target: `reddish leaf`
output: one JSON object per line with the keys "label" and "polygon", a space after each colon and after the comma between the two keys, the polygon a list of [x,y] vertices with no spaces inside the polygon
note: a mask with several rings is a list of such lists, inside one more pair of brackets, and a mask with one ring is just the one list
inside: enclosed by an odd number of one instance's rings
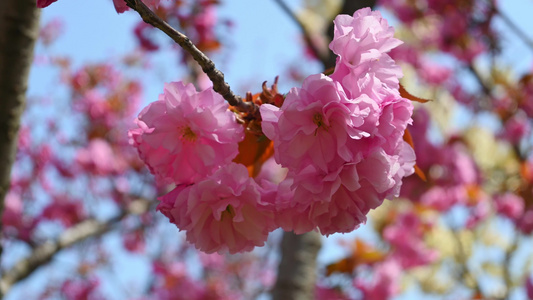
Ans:
{"label": "reddish leaf", "polygon": [[234,162],[244,164],[248,169],[249,173],[252,178],[258,175],[264,162],[273,155],[274,151],[273,145],[272,141],[264,136],[258,136],[250,131],[246,131],[244,140],[239,143],[239,152],[238,156],[234,160]]}
{"label": "reddish leaf", "polygon": [[414,168],[415,172],[415,173],[419,178],[425,182],[427,182],[427,178],[422,170],[415,164]]}
{"label": "reddish leaf", "polygon": [[418,102],[423,103],[429,102],[430,100],[417,97],[411,94],[400,84],[399,88],[400,96],[409,100]]}
{"label": "reddish leaf", "polygon": [[351,274],[355,268],[359,265],[364,264],[371,264],[384,260],[385,254],[375,249],[360,239],[356,239],[354,245],[352,253],[349,257],[347,257],[327,266],[326,269],[326,276],[329,276],[333,273],[346,273]]}
{"label": "reddish leaf", "polygon": [[[406,129],[403,136],[404,141],[408,143],[413,149],[415,149],[413,140],[411,135],[408,129]],[[418,177],[425,182],[427,182],[427,178],[422,170],[415,164],[414,168],[415,170],[415,175],[416,173]]]}

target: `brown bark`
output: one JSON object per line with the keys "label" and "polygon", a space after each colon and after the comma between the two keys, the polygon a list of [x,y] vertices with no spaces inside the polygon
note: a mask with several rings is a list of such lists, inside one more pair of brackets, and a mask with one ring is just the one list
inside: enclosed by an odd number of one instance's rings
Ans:
{"label": "brown bark", "polygon": [[[0,217],[3,213],[5,196],[9,188],[11,168],[14,161],[20,118],[25,105],[25,95],[27,88],[29,70],[33,59],[33,48],[38,36],[40,10],[36,6],[35,0],[0,0],[0,7]],[[2,253],[2,246],[0,241],[0,257]],[[0,221],[0,236],[2,232],[2,225]]]}
{"label": "brown bark", "polygon": [[314,299],[314,290],[316,279],[316,260],[318,252],[321,247],[321,236],[316,232],[311,232],[301,235],[297,235],[291,232],[284,232],[283,239],[281,245],[282,258],[279,265],[277,279],[276,283],[272,292],[273,300],[305,300]]}
{"label": "brown bark", "polygon": [[[281,248],[281,255],[282,259],[278,268],[278,275],[276,283],[272,291],[273,300],[289,300],[298,299],[305,300],[314,299],[314,292],[316,280],[316,259],[321,246],[321,236],[316,232],[311,232],[301,235],[295,235],[294,233],[286,232],[283,237]],[[374,7],[377,0],[345,0],[339,14],[345,14],[352,15],[356,10],[366,7]],[[324,68],[325,70],[335,66],[336,55],[331,51]],[[333,37],[333,21],[326,33],[331,41]]]}

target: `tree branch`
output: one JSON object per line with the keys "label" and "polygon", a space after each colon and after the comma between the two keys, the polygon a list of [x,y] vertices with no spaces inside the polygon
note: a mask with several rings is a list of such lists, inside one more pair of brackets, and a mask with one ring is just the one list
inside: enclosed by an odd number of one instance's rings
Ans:
{"label": "tree branch", "polygon": [[[40,10],[36,7],[35,0],[0,0],[0,7],[0,134],[0,220],[3,213],[5,196],[9,188],[11,169],[15,156],[20,119],[25,105],[25,96],[29,71],[33,58],[33,48],[38,36]],[[2,224],[0,221],[0,258],[2,254],[2,245],[1,241],[2,231]]]}
{"label": "tree branch", "polygon": [[301,31],[304,37],[306,43],[313,53],[315,57],[321,61],[323,65],[326,65],[328,58],[329,53],[324,53],[318,49],[317,45],[313,41],[310,34],[307,30],[304,25],[299,19],[286,4],[283,0],[274,0],[288,16],[297,24]]}
{"label": "tree branch", "polygon": [[511,294],[511,290],[513,286],[513,281],[510,267],[513,256],[518,248],[520,236],[519,232],[514,232],[514,236],[512,238],[510,247],[505,252],[505,256],[504,261],[502,265],[504,270],[503,279],[505,283],[506,289],[505,287],[505,292],[500,299],[508,299],[509,295]]}
{"label": "tree branch", "polygon": [[529,50],[533,50],[533,40],[519,27],[503,12],[499,9],[495,9],[497,14],[511,30],[515,32],[515,34],[531,49]]}
{"label": "tree branch", "polygon": [[458,269],[457,280],[458,284],[461,283],[465,284],[466,286],[470,288],[467,284],[468,281],[475,285],[473,287],[475,294],[479,295],[479,296],[483,295],[480,288],[479,284],[477,280],[468,267],[467,260],[467,256],[463,244],[459,235],[456,230],[452,230],[452,234],[457,244],[458,252],[456,255],[455,259],[458,264],[459,270]]}
{"label": "tree branch", "polygon": [[14,267],[4,273],[0,280],[0,293],[5,295],[15,283],[24,279],[33,273],[37,268],[49,262],[59,251],[85,240],[103,235],[109,231],[117,224],[127,216],[138,215],[147,212],[150,208],[152,202],[144,199],[139,199],[130,203],[122,213],[106,222],[101,222],[94,219],[88,219],[74,226],[67,230],[55,241],[49,241],[35,248],[30,256],[17,262]]}
{"label": "tree branch", "polygon": [[192,56],[196,62],[200,65],[203,71],[210,79],[213,83],[213,89],[227,100],[229,104],[235,107],[242,112],[253,112],[257,110],[257,107],[252,102],[244,102],[241,97],[237,96],[232,92],[230,87],[224,80],[224,74],[216,68],[214,62],[210,59],[193,44],[187,36],[171,27],[170,25],[160,18],[152,11],[140,0],[125,0],[128,6],[137,12],[142,17],[143,21],[161,30]]}
{"label": "tree branch", "polygon": [[490,84],[486,83],[479,72],[475,67],[473,64],[468,64],[467,68],[474,77],[482,89],[483,93],[488,97],[492,97],[492,89]]}

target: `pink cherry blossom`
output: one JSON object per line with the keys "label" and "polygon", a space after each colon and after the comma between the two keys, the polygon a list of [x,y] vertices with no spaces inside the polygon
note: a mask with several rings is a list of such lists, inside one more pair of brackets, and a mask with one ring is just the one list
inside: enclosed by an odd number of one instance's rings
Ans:
{"label": "pink cherry blossom", "polygon": [[208,45],[216,42],[215,28],[217,23],[217,12],[215,6],[208,2],[201,3],[201,8],[193,17],[192,24],[195,30],[196,35],[194,37],[195,43],[200,46],[201,49],[203,45]]}
{"label": "pink cherry blossom", "polygon": [[450,147],[444,151],[444,162],[447,166],[449,168],[447,176],[450,177],[451,181],[457,184],[476,184],[479,180],[479,172],[473,159],[462,145],[458,144],[458,145]]}
{"label": "pink cherry blossom", "polygon": [[100,299],[99,293],[97,289],[99,285],[99,279],[91,277],[87,279],[69,279],[64,282],[63,283],[60,289],[62,296],[68,299]]}
{"label": "pink cherry blossom", "polygon": [[[405,99],[398,97],[390,96],[383,100],[382,108],[377,125],[377,132],[373,135],[374,139],[381,143],[379,146],[383,148],[387,154],[392,154],[398,151],[399,144],[403,143],[403,135],[408,125],[412,123],[411,117],[413,112],[413,106],[411,102]],[[365,138],[359,142],[366,142]]]}
{"label": "pink cherry blossom", "polygon": [[134,33],[142,50],[144,50],[150,52],[155,51],[159,49],[159,47],[149,36],[149,32],[153,32],[154,28],[150,25],[144,22],[145,21],[141,21],[135,26],[134,31]]}
{"label": "pink cherry blossom", "polygon": [[[220,278],[213,279],[209,277],[198,280],[191,275],[190,269],[186,264],[181,261],[171,261],[157,260],[152,263],[152,268],[154,276],[153,283],[150,289],[150,297],[142,299],[174,300],[178,299],[197,300],[215,299],[226,300],[238,300],[243,299],[242,292],[238,293],[233,290],[227,280],[220,280]],[[223,276],[228,275],[227,271]]]}
{"label": "pink cherry blossom", "polygon": [[[125,0],[113,0],[113,2],[115,9],[117,12],[118,13],[122,13],[128,10],[129,10],[129,8],[126,3]],[[160,1],[161,0],[143,0],[144,3],[152,8],[154,8],[158,6]]]}
{"label": "pink cherry blossom", "polygon": [[462,186],[453,186],[449,187],[436,185],[431,188],[420,197],[420,202],[425,205],[441,212],[445,212],[451,209],[455,205],[459,203],[463,203],[466,198],[467,200],[467,193],[466,189]]}
{"label": "pink cherry blossom", "polygon": [[11,191],[9,191],[5,197],[5,205],[3,213],[1,220],[3,225],[6,226],[19,227],[23,213],[23,203],[21,198],[19,194]]}
{"label": "pink cherry blossom", "polygon": [[154,277],[154,283],[151,291],[157,299],[166,300],[176,299],[178,294],[180,299],[205,299],[207,292],[205,286],[199,282],[190,278],[187,270],[187,266],[182,262],[173,262],[153,261],[152,266]]}
{"label": "pink cherry blossom", "polygon": [[355,12],[353,16],[345,15],[338,15],[334,21],[334,38],[330,45],[331,50],[347,63],[353,66],[381,57],[381,54],[389,51],[403,43],[399,40],[394,38],[394,28],[388,25],[387,19],[382,18],[380,11],[373,11],[369,8],[364,8]]}
{"label": "pink cherry blossom", "polygon": [[420,69],[420,75],[427,83],[438,86],[443,84],[451,78],[453,73],[452,69],[448,67],[437,64],[430,61],[422,61]]}
{"label": "pink cherry blossom", "polygon": [[525,286],[526,292],[528,299],[533,299],[533,276],[529,275],[525,282]]}
{"label": "pink cherry blossom", "polygon": [[[403,141],[402,137],[407,125],[411,123],[413,107],[409,100],[399,97],[398,79],[402,74],[389,57],[382,53],[396,46],[399,42],[392,38],[393,32],[384,21],[378,21],[378,14],[363,10],[356,13],[355,17],[341,16],[336,22],[336,36],[330,47],[342,56],[337,62],[337,69],[331,78],[324,75],[312,75],[305,79],[301,88],[294,88],[288,94],[281,108],[266,104],[260,107],[263,131],[274,143],[276,161],[288,169],[287,179],[283,184],[283,192],[278,191],[275,202],[278,206],[279,222],[284,229],[300,233],[316,228],[326,235],[338,232],[350,232],[366,221],[366,214],[381,204],[384,198],[398,196],[403,177],[412,175],[415,157],[413,149]],[[362,76],[360,80],[376,83],[369,88],[367,84],[349,76]],[[369,26],[362,34],[354,25]],[[358,70],[362,64],[367,64],[369,68]],[[342,63],[343,55],[349,62]],[[290,181],[290,191],[285,187]],[[369,38],[363,42],[355,43],[365,38]],[[356,19],[366,17],[366,21]],[[381,59],[382,63],[373,62]]]}
{"label": "pink cherry blossom", "polygon": [[[355,165],[347,165],[341,169],[340,173],[335,176],[326,176],[325,180],[333,180],[322,186],[324,187],[322,194],[327,191],[330,195],[323,198],[309,190],[310,185],[297,185],[295,193],[296,209],[301,210],[305,207],[305,212],[312,223],[322,234],[327,235],[339,232],[344,233],[352,231],[358,227],[362,223],[366,222],[366,215],[371,208],[376,208],[383,200],[378,198],[374,190],[360,186],[359,179]],[[305,197],[308,197],[314,201],[305,201]]]}
{"label": "pink cherry blossom", "polygon": [[261,187],[260,191],[261,195],[261,199],[267,203],[274,204],[276,209],[275,218],[275,223],[286,231],[292,231],[296,234],[302,234],[314,230],[316,226],[312,222],[309,217],[309,205],[297,205],[297,203],[293,201],[294,197],[294,191],[291,187],[294,181],[293,177],[288,177],[277,185],[266,180],[261,180]]}
{"label": "pink cherry blossom", "polygon": [[374,267],[374,272],[371,280],[365,280],[358,278],[354,280],[354,286],[358,288],[362,294],[362,299],[387,300],[392,298],[400,292],[400,280],[402,269],[400,265],[395,260],[388,260]]}
{"label": "pink cherry blossom", "polygon": [[64,31],[64,22],[59,18],[54,18],[46,23],[42,26],[39,32],[39,37],[42,43],[46,46],[48,46],[54,42]]}
{"label": "pink cherry blossom", "polygon": [[466,228],[471,230],[477,226],[477,225],[488,217],[491,212],[491,207],[490,207],[488,199],[484,197],[480,198],[482,199],[478,199],[477,203],[471,208],[471,211],[468,218],[466,222]]}
{"label": "pink cherry blossom", "polygon": [[[340,56],[333,78],[319,73],[305,79],[301,88],[292,88],[280,108],[266,103],[260,106],[263,132],[274,144],[276,162],[287,169],[286,178],[279,183],[279,176],[265,174],[258,178],[259,186],[247,176],[242,165],[227,164],[235,157],[238,143],[242,138],[242,128],[225,106],[214,104],[216,97],[211,89],[198,94],[192,86],[175,83],[166,86],[164,94],[140,113],[136,123],[140,127],[129,132],[132,143],[159,182],[178,184],[175,189],[161,198],[160,210],[180,229],[187,231],[187,239],[199,249],[208,253],[226,251],[233,253],[248,250],[264,242],[266,236],[276,225],[296,233],[302,233],[316,229],[327,235],[337,232],[350,232],[365,222],[367,213],[381,204],[383,199],[398,196],[402,179],[414,172],[414,151],[402,138],[407,125],[411,123],[412,104],[399,96],[398,79],[403,74],[386,52],[401,43],[393,37],[393,30],[379,14],[366,9],[354,13],[354,17],[342,16],[336,20],[335,38],[330,47]],[[253,224],[245,228],[252,231],[246,237],[241,233],[244,222],[242,215],[247,212],[262,220],[263,226]],[[247,202],[241,199],[242,191],[235,192],[237,186],[248,193]],[[226,183],[222,184],[222,174],[227,174]]]}
{"label": "pink cherry blossom", "polygon": [[391,94],[398,95],[399,82],[398,78],[403,76],[401,69],[394,62],[386,52],[403,43],[399,40],[394,38],[394,30],[381,16],[379,12],[364,8],[355,12],[353,16],[340,15],[335,18],[334,36],[329,48],[338,56],[335,70],[331,77],[342,84],[350,98],[357,98],[362,92],[379,101]]}
{"label": "pink cherry blossom", "polygon": [[[459,59],[471,63],[474,58],[487,50],[485,45],[479,39],[475,38],[480,35],[479,29],[469,29],[471,26],[468,14],[455,9],[447,10],[443,18],[439,18],[435,29],[441,34],[434,35],[432,43],[437,44],[440,49],[450,53]],[[438,7],[436,12],[443,12]],[[439,6],[443,5],[442,1]],[[456,41],[461,41],[460,43]]]}
{"label": "pink cherry blossom", "polygon": [[118,13],[122,13],[128,10],[129,10],[129,8],[126,3],[125,0],[113,0],[113,2],[115,9],[117,12]]}
{"label": "pink cherry blossom", "polygon": [[208,254],[201,252],[198,253],[199,259],[203,267],[207,269],[218,269],[223,268],[223,267],[225,263],[225,256],[217,253]]}
{"label": "pink cherry blossom", "polygon": [[86,214],[82,202],[73,200],[69,200],[66,196],[61,196],[59,197],[55,197],[52,202],[47,205],[42,211],[40,219],[44,219],[54,221],[59,221],[63,226],[67,228],[72,226],[78,223],[86,217]]}
{"label": "pink cherry blossom", "polygon": [[278,210],[277,215],[277,224],[287,231],[293,231],[297,234],[305,233],[316,228],[323,234],[327,235],[339,232],[344,233],[352,231],[362,223],[366,223],[366,214],[380,205],[384,198],[397,196],[402,178],[407,175],[411,174],[414,163],[414,153],[410,146],[403,144],[405,150],[408,154],[392,156],[388,155],[383,151],[374,153],[365,160],[345,164],[335,172],[325,173],[308,166],[298,173],[289,175],[276,189],[275,185],[262,182],[263,192],[263,198],[275,197],[275,201],[267,200],[275,203]]}
{"label": "pink cherry blossom", "polygon": [[342,60],[338,56],[336,67],[334,72],[331,76],[332,79],[342,84],[349,98],[356,98],[363,94],[367,94],[379,103],[385,98],[390,95],[399,96],[398,87],[399,89],[399,80],[403,75],[401,70],[386,53],[378,60],[369,62],[360,66],[353,67],[342,63]]}
{"label": "pink cherry blossom", "polygon": [[402,1],[394,0],[380,0],[379,5],[383,6],[393,11],[400,21],[408,24],[419,18],[419,11],[417,5],[413,5],[409,0],[400,0]]}
{"label": "pink cherry blossom", "polygon": [[192,84],[185,85],[180,82],[166,84],[164,94],[160,95],[159,100],[152,103],[142,111],[136,121],[139,128],[128,131],[131,141],[138,151],[141,158],[148,166],[158,182],[165,183],[193,183],[211,174],[219,167],[230,162],[238,154],[238,143],[244,138],[243,127],[237,123],[234,114],[228,110],[228,106],[224,99],[210,88],[198,93]]}
{"label": "pink cherry blossom", "polygon": [[[358,162],[348,163],[343,166],[336,172],[325,174],[309,168],[295,175],[293,187],[295,191],[293,205],[297,211],[305,211],[314,227],[318,228],[322,234],[327,235],[335,233],[345,233],[350,232],[359,227],[359,225],[366,222],[366,213],[382,204],[383,199],[398,196],[402,178],[411,174],[414,163],[414,151],[405,143],[404,148],[407,154],[391,156],[386,154],[383,150],[379,152],[373,152],[371,156]],[[300,219],[300,224],[304,223]]]}
{"label": "pink cherry blossom", "polygon": [[505,139],[514,144],[518,144],[522,138],[531,132],[531,127],[530,120],[524,111],[520,110],[519,112],[514,115],[505,123],[504,128],[504,132],[502,136]]}
{"label": "pink cherry blossom", "polygon": [[110,146],[109,143],[102,139],[97,138],[90,141],[87,148],[81,148],[76,155],[76,162],[80,164],[84,169],[92,173],[100,175],[108,175],[119,170],[120,161],[120,157],[116,157],[113,152],[113,150]]}
{"label": "pink cherry blossom", "polygon": [[232,163],[222,167],[212,175],[201,181],[190,186],[180,185],[169,193],[159,198],[161,202],[158,208],[165,215],[181,230],[185,230],[187,239],[191,243],[198,249],[207,253],[217,252],[221,253],[225,252],[234,253],[245,251],[250,251],[256,246],[263,246],[270,232],[276,227],[274,223],[273,207],[262,201],[260,197],[259,186],[249,177],[247,169],[243,165]]}
{"label": "pink cherry blossom", "polygon": [[133,253],[140,253],[138,254],[144,253],[146,244],[144,236],[142,231],[138,230],[134,230],[136,231],[130,231],[126,233],[122,236],[123,245],[125,249]]}
{"label": "pink cherry blossom", "polygon": [[[279,187],[284,189],[276,195],[281,225],[284,229],[302,233],[317,227],[325,234],[337,232],[349,232],[366,220],[365,216],[369,209],[377,207],[381,202],[366,203],[353,193],[360,187],[355,164],[361,160],[364,147],[356,147],[348,148],[349,140],[363,140],[371,134],[359,128],[364,125],[371,131],[376,131],[376,116],[370,118],[371,122],[367,126],[365,118],[371,115],[372,108],[376,110],[380,108],[367,96],[351,101],[345,97],[342,87],[324,75],[312,75],[305,80],[301,89],[293,89],[287,96],[281,109],[268,105],[261,105],[263,131],[274,143],[276,160],[289,170],[288,179]],[[286,189],[288,181],[292,183],[291,189],[294,190],[294,199],[289,200],[293,195]],[[388,187],[379,190],[383,192],[393,187],[395,182],[390,178]],[[384,166],[389,169],[394,165],[387,162]],[[381,174],[387,177],[392,173],[386,171]]]}
{"label": "pink cherry blossom", "polygon": [[37,0],[37,7],[40,8],[44,8],[57,1],[58,0]]}
{"label": "pink cherry blossom", "polygon": [[5,205],[3,213],[0,220],[3,225],[2,229],[5,236],[16,237],[23,241],[30,241],[35,229],[38,224],[38,220],[26,214],[24,210],[24,203],[19,192],[12,189],[7,192],[5,199]]}
{"label": "pink cherry blossom", "polygon": [[265,180],[274,183],[275,186],[286,178],[286,175],[288,170],[280,165],[276,163],[273,156],[264,162],[259,173],[254,177],[255,181],[259,183]]}
{"label": "pink cherry blossom", "polygon": [[425,246],[423,239],[424,235],[423,227],[428,225],[424,224],[416,214],[411,212],[404,214],[402,214],[396,222],[385,229],[383,235],[384,239],[390,243],[394,248],[392,254],[392,258],[399,262],[403,269],[411,268],[428,264],[434,261],[438,257],[438,253],[435,250],[429,249]]}
{"label": "pink cherry blossom", "polygon": [[533,231],[533,208],[529,208],[529,209],[525,211],[523,215],[519,220],[517,225],[519,230],[525,234],[531,234]]}
{"label": "pink cherry blossom", "polygon": [[512,220],[517,220],[524,212],[524,200],[519,196],[515,194],[511,193],[506,193],[502,195],[495,196],[494,201],[496,205],[496,209],[498,213]]}
{"label": "pink cherry blossom", "polygon": [[368,110],[359,110],[357,106],[351,110],[347,105],[349,101],[343,91],[342,87],[325,75],[312,75],[305,79],[302,88],[293,88],[287,96],[281,109],[269,104],[265,104],[260,107],[262,118],[263,131],[267,137],[274,141],[276,161],[283,166],[293,170],[299,170],[307,165],[311,164],[320,170],[327,172],[332,169],[337,169],[343,162],[353,159],[353,155],[349,151],[346,145],[348,139],[359,139],[370,134],[356,128],[362,125],[369,112]]}

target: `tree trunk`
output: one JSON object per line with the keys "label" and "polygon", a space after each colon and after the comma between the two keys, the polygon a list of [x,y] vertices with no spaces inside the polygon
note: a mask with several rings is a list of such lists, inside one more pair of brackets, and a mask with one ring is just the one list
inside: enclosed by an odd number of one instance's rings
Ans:
{"label": "tree trunk", "polygon": [[321,246],[321,236],[316,232],[311,232],[301,235],[297,235],[291,232],[284,233],[281,245],[282,258],[279,266],[277,280],[272,295],[274,300],[305,300],[314,299],[314,290],[316,279],[316,258]]}
{"label": "tree trunk", "polygon": [[[40,10],[36,6],[36,0],[0,0],[0,216],[3,215],[5,197],[10,185],[10,175],[15,156],[20,118],[25,105],[25,95],[27,88],[29,70],[33,60],[33,48],[38,36]],[[0,258],[2,253],[2,245],[1,241],[2,231],[2,224],[0,221]]]}

